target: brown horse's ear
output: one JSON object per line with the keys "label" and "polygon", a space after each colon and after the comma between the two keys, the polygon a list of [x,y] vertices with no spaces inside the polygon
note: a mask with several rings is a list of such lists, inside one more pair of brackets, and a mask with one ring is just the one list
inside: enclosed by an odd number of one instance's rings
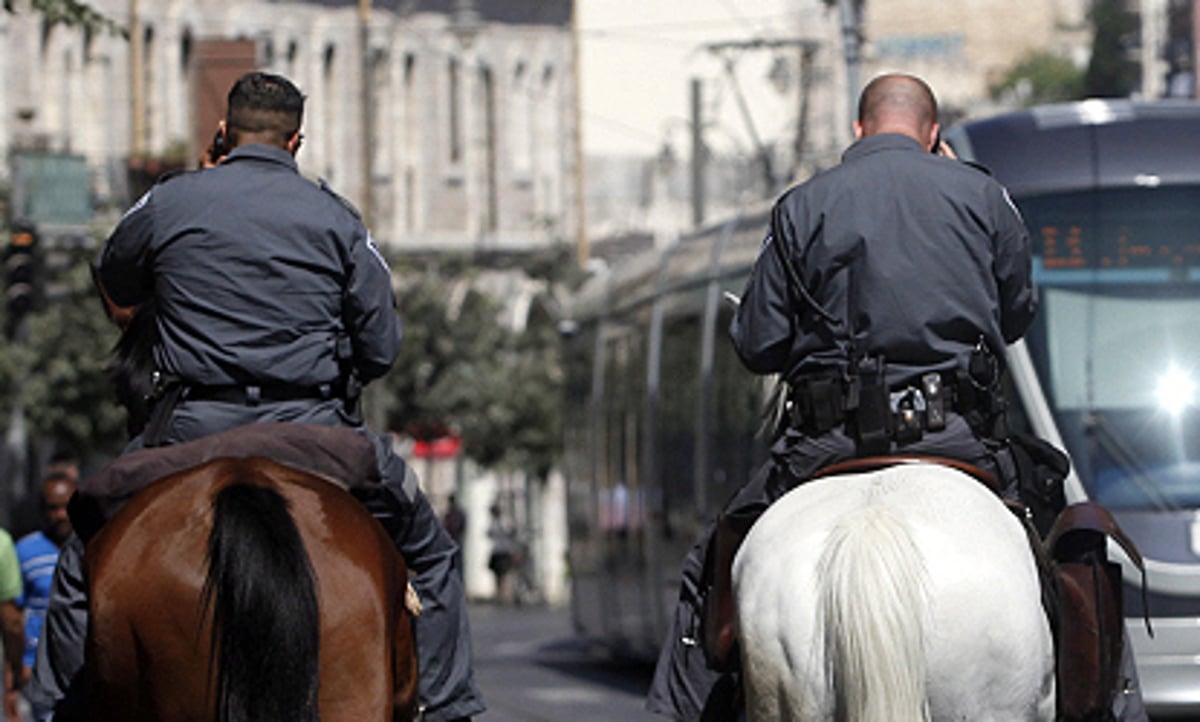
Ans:
{"label": "brown horse's ear", "polygon": [[93,282],[97,290],[107,317],[112,321],[123,331],[128,328],[138,307],[136,306],[121,307],[115,303],[104,288],[95,265],[93,263],[90,267]]}

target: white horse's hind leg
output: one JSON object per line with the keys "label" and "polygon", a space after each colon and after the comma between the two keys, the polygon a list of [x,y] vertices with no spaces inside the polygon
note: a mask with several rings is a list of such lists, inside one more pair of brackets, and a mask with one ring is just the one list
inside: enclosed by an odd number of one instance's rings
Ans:
{"label": "white horse's hind leg", "polygon": [[825,679],[823,663],[813,630],[817,600],[814,595],[816,559],[809,550],[820,548],[826,531],[819,522],[800,527],[789,513],[773,515],[769,512],[756,523],[736,559],[734,577],[737,598],[743,678],[748,721],[753,722],[803,722],[829,718],[830,710],[825,708]]}
{"label": "white horse's hind leg", "polygon": [[[937,623],[930,639],[930,677],[941,681],[929,687],[935,719],[971,719],[1005,721],[1054,720],[1055,697],[1051,632],[1040,602],[1040,581],[1024,530],[1010,512],[994,513],[989,509],[996,501],[987,495],[961,494],[956,491],[954,522],[939,537],[931,534],[923,543],[927,565],[935,582],[930,609]],[[975,538],[968,546],[952,542],[969,533]]]}

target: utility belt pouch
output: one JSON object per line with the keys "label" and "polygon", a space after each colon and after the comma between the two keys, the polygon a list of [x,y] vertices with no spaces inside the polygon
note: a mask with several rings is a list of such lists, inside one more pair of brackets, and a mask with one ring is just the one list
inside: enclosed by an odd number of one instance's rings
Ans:
{"label": "utility belt pouch", "polygon": [[868,359],[860,363],[858,369],[858,407],[853,416],[853,429],[859,456],[876,456],[885,454],[889,451],[893,432],[893,418],[889,394],[884,373],[884,361],[877,359]]}
{"label": "utility belt pouch", "polygon": [[796,427],[812,435],[819,435],[827,432],[843,420],[844,412],[842,405],[842,384],[838,377],[830,375],[807,378],[797,383],[792,400],[792,421]]}

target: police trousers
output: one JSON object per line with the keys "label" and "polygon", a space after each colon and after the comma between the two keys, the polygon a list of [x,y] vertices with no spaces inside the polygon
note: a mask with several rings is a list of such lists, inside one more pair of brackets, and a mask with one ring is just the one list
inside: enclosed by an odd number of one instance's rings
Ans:
{"label": "police trousers", "polygon": [[[707,553],[716,528],[715,520],[685,557],[681,570],[681,586],[668,637],[661,648],[646,705],[649,711],[683,722],[739,719],[734,700],[739,682],[735,674],[723,674],[709,669],[701,645],[700,624],[704,593],[703,576]],[[822,468],[856,456],[854,440],[839,428],[813,438],[789,429],[772,448],[770,458],[725,506],[725,513],[761,511]],[[971,463],[1016,486],[1010,463],[998,445],[980,440],[959,414],[947,414],[947,428],[937,432],[926,432],[919,441],[892,448],[891,453],[939,456]],[[1147,721],[1130,647],[1127,640],[1119,681],[1123,692],[1114,702],[1115,719],[1132,722]]]}
{"label": "police trousers", "polygon": [[[423,613],[414,620],[420,676],[418,689],[425,720],[440,722],[478,715],[486,708],[473,678],[469,624],[460,570],[456,569],[458,548],[442,526],[407,464],[392,451],[390,442],[341,414],[340,402],[295,401],[252,408],[223,402],[183,403],[173,416],[163,443],[178,443],[257,421],[283,421],[331,425],[354,425],[373,442],[382,483],[379,497],[363,500],[389,533],[406,562],[423,605]],[[28,695],[40,720],[61,704],[65,709],[61,717],[74,719],[73,706],[86,704],[77,681],[81,679],[88,610],[87,591],[82,572],[83,544],[75,536],[63,547],[55,573],[49,605]],[[142,448],[140,438],[135,438],[126,451]]]}

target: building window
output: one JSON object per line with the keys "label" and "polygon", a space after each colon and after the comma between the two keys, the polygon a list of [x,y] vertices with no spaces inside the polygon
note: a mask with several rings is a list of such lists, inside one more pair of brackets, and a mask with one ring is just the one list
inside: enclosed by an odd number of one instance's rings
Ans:
{"label": "building window", "polygon": [[526,180],[532,169],[532,116],[533,105],[531,101],[532,90],[529,86],[527,69],[523,62],[519,62],[513,70],[509,118],[509,143],[514,174],[518,176],[518,180]]}
{"label": "building window", "polygon": [[487,232],[495,232],[499,226],[499,204],[498,185],[495,82],[492,70],[486,66],[479,69],[479,77],[483,98],[483,125],[484,151],[481,168],[486,202],[483,227]]}
{"label": "building window", "polygon": [[417,78],[417,59],[414,53],[405,53],[403,61],[401,82],[402,84],[401,131],[403,139],[402,151],[403,177],[403,202],[402,207],[404,231],[412,233],[417,230],[417,187],[415,167],[421,152],[421,129],[418,121],[416,88]]}
{"label": "building window", "polygon": [[337,112],[339,105],[335,98],[336,56],[336,47],[330,43],[324,49],[322,70],[323,110],[320,132],[321,136],[321,157],[318,161],[324,165],[324,175],[329,183],[336,183],[333,160],[337,155],[337,145],[334,131],[338,127]]}
{"label": "building window", "polygon": [[461,82],[460,64],[457,58],[450,58],[448,68],[449,159],[452,164],[456,164],[462,161],[463,149],[460,88]]}

